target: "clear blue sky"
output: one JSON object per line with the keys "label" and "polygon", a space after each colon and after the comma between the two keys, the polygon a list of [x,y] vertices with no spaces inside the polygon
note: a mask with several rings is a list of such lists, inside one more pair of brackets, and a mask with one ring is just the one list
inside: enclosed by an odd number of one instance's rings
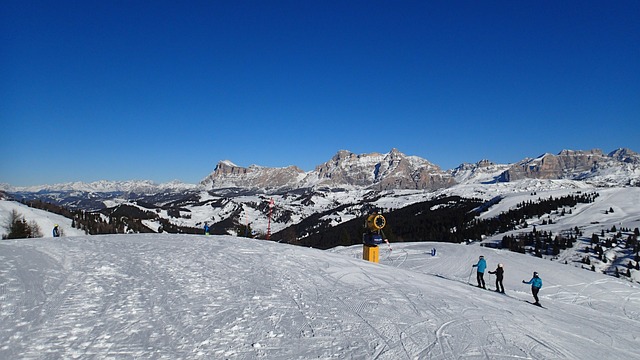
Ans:
{"label": "clear blue sky", "polygon": [[395,147],[407,155],[418,155],[446,169],[484,159],[507,164],[548,152],[601,148],[605,153],[624,146],[640,152],[640,1],[295,1],[43,1],[5,0],[0,3],[0,182],[18,186],[78,181],[149,179],[160,183],[176,179],[195,184],[211,172],[219,160],[228,159],[241,166],[258,165],[276,167],[295,165],[309,171],[343,149],[357,153],[386,152]]}

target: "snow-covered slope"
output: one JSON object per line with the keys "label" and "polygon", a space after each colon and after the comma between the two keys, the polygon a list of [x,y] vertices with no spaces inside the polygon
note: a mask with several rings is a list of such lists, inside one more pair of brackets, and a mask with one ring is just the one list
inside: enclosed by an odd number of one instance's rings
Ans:
{"label": "snow-covered slope", "polygon": [[[152,235],[83,236],[54,239],[9,240],[0,242],[0,359],[38,359],[43,358],[264,359],[458,359],[462,358],[515,359],[640,359],[640,288],[628,282],[538,258],[473,246],[433,243],[393,244],[393,251],[382,250],[380,265],[361,260],[361,246],[323,251],[231,236]],[[505,264],[506,296],[467,285],[478,255],[483,253],[492,269],[499,262]],[[520,282],[536,270],[545,282],[540,294],[545,310],[524,302],[531,298],[528,287]],[[437,248],[437,256],[428,255],[432,246]]]}
{"label": "snow-covered slope", "polygon": [[42,210],[32,208],[15,201],[0,200],[0,238],[7,233],[6,225],[10,214],[14,210],[28,222],[35,222],[41,230],[43,237],[53,237],[52,232],[54,226],[58,224],[63,235],[68,236],[72,236],[85,235],[84,231],[72,227],[72,220],[63,216]]}

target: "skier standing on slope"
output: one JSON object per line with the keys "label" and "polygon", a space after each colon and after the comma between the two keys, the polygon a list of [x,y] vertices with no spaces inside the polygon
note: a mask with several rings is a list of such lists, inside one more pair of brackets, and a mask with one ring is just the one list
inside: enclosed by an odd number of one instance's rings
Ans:
{"label": "skier standing on slope", "polygon": [[58,223],[57,225],[56,223],[52,231],[53,238],[54,237],[60,237],[60,231]]}
{"label": "skier standing on slope", "polygon": [[484,270],[485,272],[487,265],[484,256],[480,255],[478,263],[473,265],[473,267],[477,267],[477,280],[478,284],[477,287],[482,287],[480,288],[486,289],[484,278]]}
{"label": "skier standing on slope", "polygon": [[498,292],[505,293],[503,283],[503,279],[504,269],[502,264],[500,262],[497,267],[495,271],[489,271],[490,274],[495,274],[496,276],[496,290],[494,291]]}
{"label": "skier standing on slope", "polygon": [[535,301],[534,305],[542,306],[539,302],[538,293],[542,286],[542,281],[539,277],[537,272],[533,272],[533,276],[531,280],[529,281],[522,280],[522,283],[529,284],[531,284],[531,290]]}
{"label": "skier standing on slope", "polygon": [[209,235],[210,228],[209,227],[207,223],[205,223],[204,226],[204,233],[205,235]]}

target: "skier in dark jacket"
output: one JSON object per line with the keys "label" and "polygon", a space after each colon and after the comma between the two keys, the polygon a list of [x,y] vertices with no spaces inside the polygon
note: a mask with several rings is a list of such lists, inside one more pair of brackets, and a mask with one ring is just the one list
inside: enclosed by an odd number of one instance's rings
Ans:
{"label": "skier in dark jacket", "polygon": [[542,306],[539,302],[538,293],[542,286],[542,281],[539,277],[537,272],[534,272],[533,275],[532,279],[529,281],[522,280],[523,283],[527,284],[531,284],[531,290],[535,301],[534,305]]}
{"label": "skier in dark jacket", "polygon": [[476,286],[486,289],[484,278],[484,270],[485,272],[487,265],[483,255],[481,255],[477,264],[474,264],[473,267],[477,267],[477,279],[478,285]]}
{"label": "skier in dark jacket", "polygon": [[504,269],[502,264],[500,262],[497,267],[495,271],[489,271],[490,274],[495,274],[496,276],[496,290],[494,291],[504,293],[503,279]]}
{"label": "skier in dark jacket", "polygon": [[58,223],[57,225],[56,223],[52,231],[53,238],[54,237],[60,237],[60,231]]}

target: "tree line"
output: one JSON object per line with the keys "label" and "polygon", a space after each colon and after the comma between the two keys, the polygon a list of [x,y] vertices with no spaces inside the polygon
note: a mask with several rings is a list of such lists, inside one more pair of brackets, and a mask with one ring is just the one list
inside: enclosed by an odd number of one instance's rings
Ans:
{"label": "tree line", "polygon": [[[489,208],[488,203],[492,205],[499,203],[502,199],[497,197],[486,202],[480,199],[455,196],[445,196],[401,208],[384,213],[388,226],[382,230],[390,242],[421,241],[459,242],[480,240],[484,237],[521,228],[528,228],[527,221],[535,217],[540,217],[556,212],[561,216],[571,212],[571,208],[580,203],[591,203],[600,195],[596,193],[578,193],[559,197],[540,198],[519,203],[516,207],[493,218],[482,219],[477,216]],[[272,240],[299,245],[326,249],[337,246],[348,246],[362,243],[363,226],[367,211],[373,204],[364,204],[360,210],[361,216],[333,227],[330,220],[331,215],[345,210],[350,205],[344,205],[326,212],[313,215],[297,224],[273,234]],[[574,244],[576,237],[559,236],[535,230],[528,235],[522,235],[522,239],[506,238],[500,246],[524,253],[525,246],[533,246],[536,254],[556,253]],[[542,220],[543,225],[552,222],[551,217]]]}

